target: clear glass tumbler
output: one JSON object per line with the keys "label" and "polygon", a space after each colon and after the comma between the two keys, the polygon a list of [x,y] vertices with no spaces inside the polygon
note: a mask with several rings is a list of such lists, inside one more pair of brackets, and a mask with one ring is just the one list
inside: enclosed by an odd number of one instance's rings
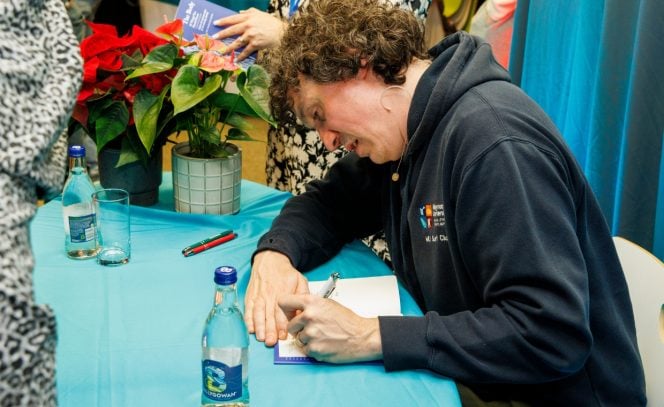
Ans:
{"label": "clear glass tumbler", "polygon": [[93,200],[97,221],[97,230],[99,247],[99,251],[97,255],[97,261],[100,265],[111,266],[126,264],[130,258],[130,209],[129,196],[128,192],[122,189],[109,188],[99,190],[93,193]]}

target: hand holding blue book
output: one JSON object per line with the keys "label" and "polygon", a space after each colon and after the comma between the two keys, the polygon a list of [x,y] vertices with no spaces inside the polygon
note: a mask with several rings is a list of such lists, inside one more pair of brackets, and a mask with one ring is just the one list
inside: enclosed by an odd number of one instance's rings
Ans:
{"label": "hand holding blue book", "polygon": [[[185,40],[192,41],[195,34],[212,36],[218,32],[223,28],[216,26],[212,23],[221,18],[235,14],[238,12],[206,0],[181,0],[178,6],[175,18],[183,20],[183,36]],[[242,61],[236,63],[245,69],[255,63],[256,59],[256,52]],[[225,44],[229,45],[238,37],[229,37],[222,40]],[[238,48],[237,53],[242,51]]]}

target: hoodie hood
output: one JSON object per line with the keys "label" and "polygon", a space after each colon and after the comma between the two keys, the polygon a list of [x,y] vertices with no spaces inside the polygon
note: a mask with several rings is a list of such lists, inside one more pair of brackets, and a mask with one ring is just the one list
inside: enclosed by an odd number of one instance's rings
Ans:
{"label": "hoodie hood", "polygon": [[[416,88],[408,119],[408,132],[411,136],[407,156],[425,146],[436,127],[455,103],[472,88],[489,81],[511,81],[508,72],[494,59],[490,46],[479,38],[462,31],[460,31],[443,39],[440,43],[430,49],[429,53],[433,59],[431,66],[425,71]],[[431,99],[444,102],[440,103],[428,103]]]}

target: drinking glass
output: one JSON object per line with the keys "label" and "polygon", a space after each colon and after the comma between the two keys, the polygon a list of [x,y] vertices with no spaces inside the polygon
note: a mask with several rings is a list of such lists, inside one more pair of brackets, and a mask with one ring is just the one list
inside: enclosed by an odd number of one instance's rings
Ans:
{"label": "drinking glass", "polygon": [[99,246],[99,251],[97,255],[97,261],[100,265],[109,266],[115,266],[125,264],[130,260],[130,211],[129,196],[128,192],[122,189],[110,188],[97,190],[93,195],[93,200],[97,223],[97,234]]}

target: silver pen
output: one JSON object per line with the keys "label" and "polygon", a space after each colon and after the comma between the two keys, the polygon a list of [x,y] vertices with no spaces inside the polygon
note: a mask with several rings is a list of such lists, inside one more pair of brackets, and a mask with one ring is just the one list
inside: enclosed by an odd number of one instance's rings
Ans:
{"label": "silver pen", "polygon": [[333,272],[327,280],[324,285],[320,290],[317,295],[323,298],[328,298],[336,288],[336,281],[340,278],[340,274],[337,272]]}

